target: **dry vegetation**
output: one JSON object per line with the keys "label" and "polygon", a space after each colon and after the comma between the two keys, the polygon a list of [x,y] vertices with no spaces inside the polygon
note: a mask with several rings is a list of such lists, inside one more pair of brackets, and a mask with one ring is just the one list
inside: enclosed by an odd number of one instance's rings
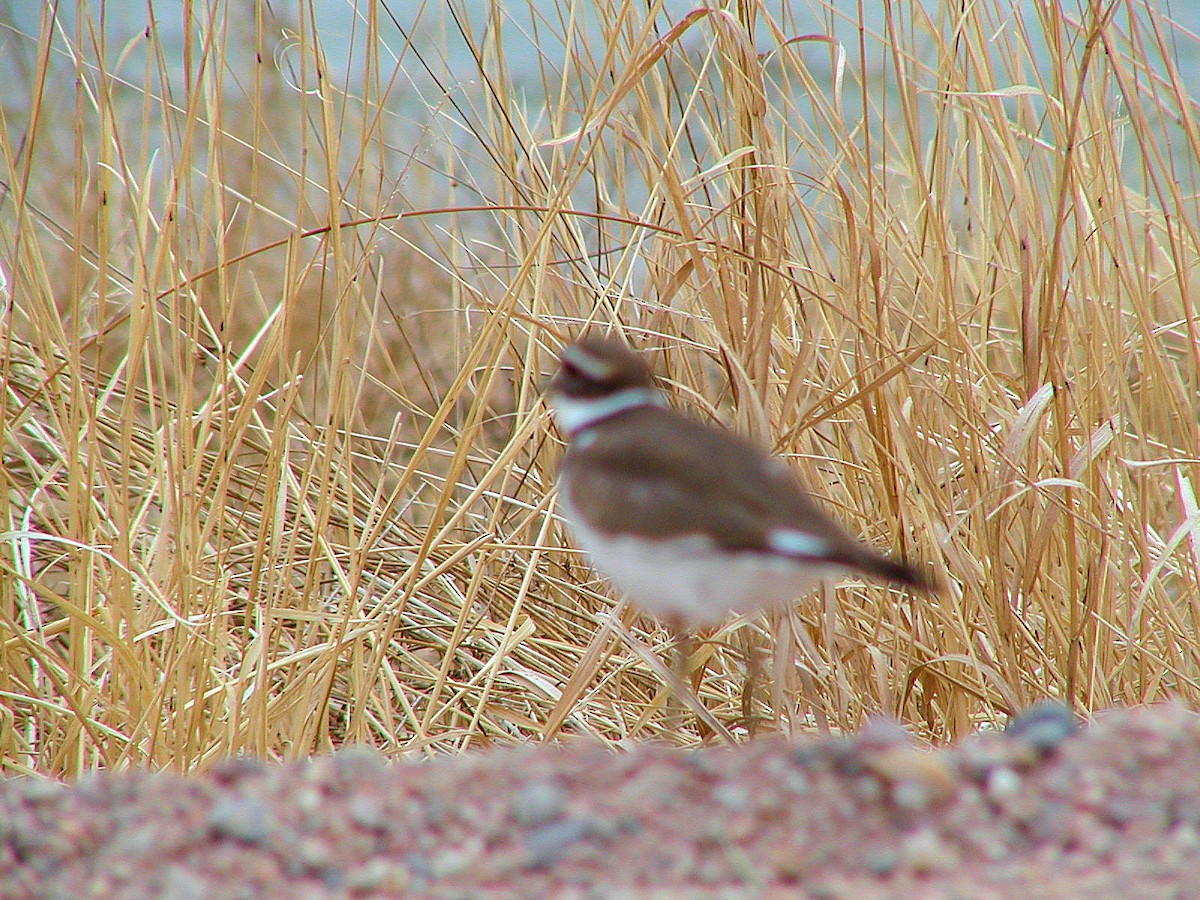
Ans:
{"label": "dry vegetation", "polygon": [[[400,753],[579,735],[699,742],[700,730],[673,717],[660,676],[635,646],[666,656],[668,637],[654,622],[615,605],[570,546],[554,510],[553,476],[561,448],[539,397],[558,345],[589,322],[617,325],[651,353],[681,406],[769,439],[864,538],[945,571],[949,590],[930,602],[851,582],[773,618],[729,622],[700,647],[698,695],[732,732],[856,727],[870,711],[886,710],[934,741],[955,737],[1048,694],[1088,710],[1173,696],[1200,703],[1200,505],[1196,504],[1200,322],[1191,295],[1200,235],[1195,193],[1200,123],[1175,59],[1197,53],[1196,39],[1141,1],[1008,4],[899,4],[865,30],[819,3],[737,3],[737,11],[646,12],[652,4],[561,0],[466,17],[452,0],[412,22],[408,4],[357,2],[339,8],[355,52],[328,56],[306,5],[210,3],[213,19],[141,21],[104,43],[89,9],[8,19],[0,50],[8,80],[0,139],[0,252],[3,479],[0,572],[0,772],[72,776],[96,766],[202,767],[235,753],[292,758],[358,740]],[[745,653],[771,653],[771,682],[742,717]],[[449,46],[469,47],[477,69],[438,72]]]}

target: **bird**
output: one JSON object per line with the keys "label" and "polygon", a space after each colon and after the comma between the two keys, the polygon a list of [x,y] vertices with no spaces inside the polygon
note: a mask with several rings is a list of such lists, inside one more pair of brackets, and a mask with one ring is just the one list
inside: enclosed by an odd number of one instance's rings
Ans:
{"label": "bird", "polygon": [[577,545],[587,553],[595,569],[637,608],[658,618],[677,633],[719,623],[730,615],[784,607],[803,598],[822,582],[852,573],[922,591],[936,590],[936,580],[904,561],[891,558],[860,542],[818,505],[787,464],[762,446],[730,430],[698,421],[670,408],[645,358],[616,337],[588,334],[561,349],[558,370],[550,381],[547,398],[567,446],[559,471],[559,508]]}

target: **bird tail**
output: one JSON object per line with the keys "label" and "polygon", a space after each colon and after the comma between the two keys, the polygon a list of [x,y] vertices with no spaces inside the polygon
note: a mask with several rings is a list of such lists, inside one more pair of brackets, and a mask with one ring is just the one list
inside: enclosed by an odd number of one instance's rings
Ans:
{"label": "bird tail", "polygon": [[865,565],[859,566],[863,571],[878,578],[928,593],[939,593],[942,588],[941,581],[932,573],[922,571],[903,561],[872,554],[871,559],[863,561]]}

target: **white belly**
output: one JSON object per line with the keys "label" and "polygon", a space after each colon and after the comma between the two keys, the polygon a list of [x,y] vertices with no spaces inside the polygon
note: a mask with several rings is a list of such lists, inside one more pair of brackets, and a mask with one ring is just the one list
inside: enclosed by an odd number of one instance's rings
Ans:
{"label": "white belly", "polygon": [[835,575],[840,570],[764,553],[740,553],[721,550],[709,539],[698,534],[679,540],[650,541],[622,535],[610,536],[583,526],[577,516],[569,516],[572,532],[581,548],[588,552],[597,570],[641,609],[660,618],[680,618],[689,626],[714,624],[733,612],[744,613],[787,604],[803,597],[825,578]]}

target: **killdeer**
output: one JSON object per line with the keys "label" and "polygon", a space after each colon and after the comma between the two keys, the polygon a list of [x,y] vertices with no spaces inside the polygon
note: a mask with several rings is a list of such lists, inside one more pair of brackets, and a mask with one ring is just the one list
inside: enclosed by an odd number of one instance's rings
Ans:
{"label": "killdeer", "polygon": [[563,349],[549,395],[558,426],[570,442],[560,472],[560,504],[578,545],[588,552],[597,570],[634,604],[679,631],[718,622],[731,612],[748,613],[797,601],[824,579],[853,572],[918,589],[933,589],[934,582],[904,562],[893,560],[863,545],[818,507],[785,464],[754,443],[731,432],[695,421],[668,408],[644,359],[615,339],[590,335]]}

